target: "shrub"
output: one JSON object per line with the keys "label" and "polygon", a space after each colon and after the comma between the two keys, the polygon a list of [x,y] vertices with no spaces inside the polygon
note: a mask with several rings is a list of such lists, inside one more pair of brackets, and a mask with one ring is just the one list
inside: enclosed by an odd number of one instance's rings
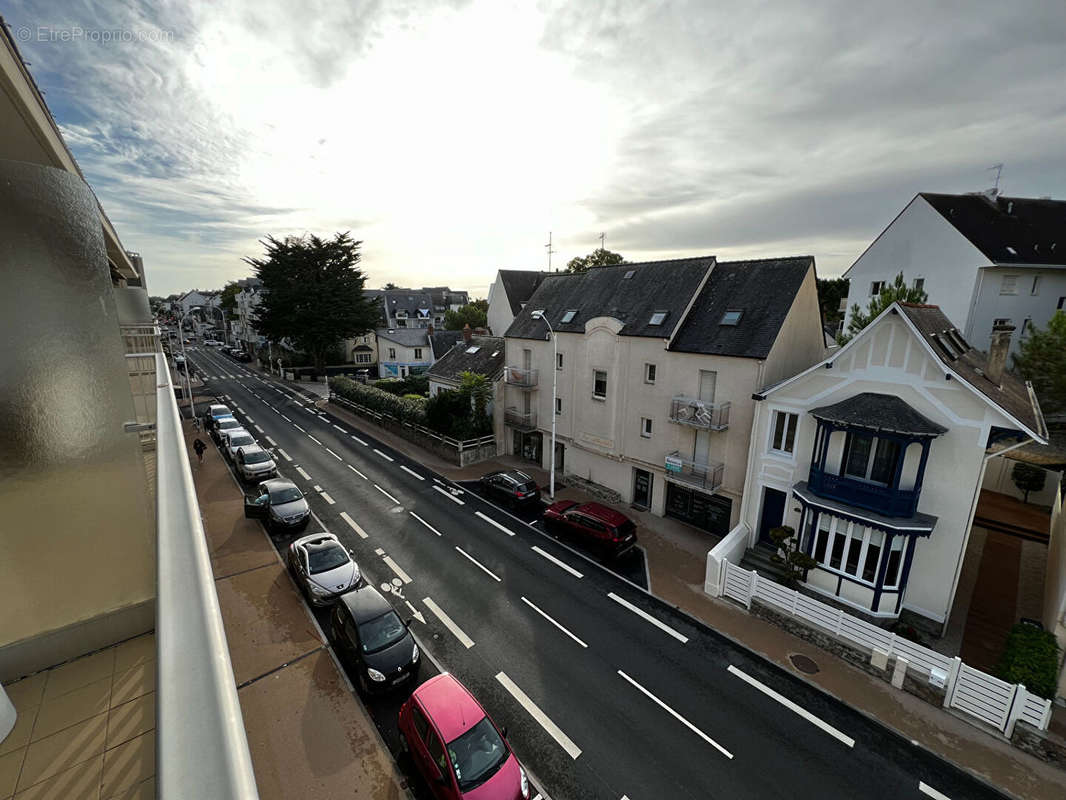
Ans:
{"label": "shrub", "polygon": [[423,424],[426,422],[426,401],[423,397],[409,398],[401,397],[373,386],[360,383],[347,378],[337,376],[329,379],[330,389],[341,397],[377,412],[387,414],[401,421]]}
{"label": "shrub", "polygon": [[1024,685],[1026,689],[1044,698],[1054,699],[1057,681],[1058,647],[1054,635],[1031,624],[1017,623],[1012,628],[1008,636],[1004,652],[995,670],[995,674],[1003,680]]}
{"label": "shrub", "polygon": [[428,376],[420,375],[411,375],[406,378],[387,378],[375,382],[374,387],[399,396],[416,395],[420,398],[424,398],[428,394],[429,382]]}

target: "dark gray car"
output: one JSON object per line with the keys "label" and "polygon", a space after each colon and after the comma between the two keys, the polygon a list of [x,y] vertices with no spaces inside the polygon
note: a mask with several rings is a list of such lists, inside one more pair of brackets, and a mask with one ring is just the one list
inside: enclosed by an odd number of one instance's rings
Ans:
{"label": "dark gray car", "polygon": [[382,595],[371,585],[365,584],[359,588],[343,595],[338,600],[330,617],[331,637],[347,660],[354,665],[361,690],[365,693],[386,691],[410,680],[417,675],[421,655],[406,624]]}
{"label": "dark gray car", "polygon": [[310,508],[300,489],[290,481],[278,478],[261,482],[254,496],[245,498],[244,510],[246,518],[262,519],[269,528],[305,529],[310,517]]}

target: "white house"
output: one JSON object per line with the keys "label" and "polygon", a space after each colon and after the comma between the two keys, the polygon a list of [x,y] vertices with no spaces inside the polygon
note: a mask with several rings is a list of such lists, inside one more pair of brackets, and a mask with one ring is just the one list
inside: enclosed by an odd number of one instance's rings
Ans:
{"label": "white house", "polygon": [[[555,470],[569,481],[584,481],[604,487],[627,502],[656,514],[674,517],[714,534],[725,535],[737,520],[745,476],[753,407],[752,393],[821,359],[825,353],[812,257],[719,263],[713,256],[596,268],[582,274],[546,274],[506,332],[505,402],[498,411],[506,427],[504,451],[548,469],[553,415],[556,423]],[[557,334],[557,354],[547,325]],[[553,377],[557,379],[557,397],[553,407]]]}
{"label": "white house", "polygon": [[210,292],[202,292],[198,290],[191,290],[186,292],[178,298],[177,303],[179,310],[182,315],[186,315],[195,307],[206,307],[212,295]]}
{"label": "white house", "polygon": [[378,374],[380,378],[404,378],[412,374],[420,374],[425,372],[433,362],[431,347],[427,329],[420,327],[391,329],[385,328],[377,329],[376,334],[378,361]]}
{"label": "white house", "polygon": [[894,303],[846,345],[809,368],[758,393],[740,524],[730,535],[741,547],[766,548],[770,529],[786,523],[799,533],[799,546],[819,563],[806,576],[806,587],[873,619],[893,620],[905,610],[945,626],[953,603],[979,493],[989,461],[1029,442],[1047,443],[1047,430],[1032,388],[1003,370],[1013,328],[996,327],[989,356],[974,350],[939,307]]}
{"label": "white house", "polygon": [[495,281],[489,286],[488,299],[487,323],[490,333],[496,336],[504,335],[516,316],[533,294],[540,282],[548,273],[524,270],[498,270]]}
{"label": "white house", "polygon": [[262,280],[253,277],[239,280],[240,289],[235,293],[236,311],[236,319],[231,322],[232,329],[237,339],[241,341],[248,349],[254,352],[255,348],[263,344],[263,338],[258,334],[253,321],[256,310],[262,298]]}
{"label": "white house", "polygon": [[930,303],[937,304],[967,340],[980,350],[987,350],[989,333],[997,320],[1008,322],[1021,330],[1011,345],[1016,349],[1032,325],[1044,326],[1056,310],[1066,308],[1066,201],[1003,197],[991,192],[959,195],[918,193],[843,275],[850,280],[845,330],[855,303],[864,310],[883,285],[902,271],[906,283],[923,287]]}
{"label": "white house", "polygon": [[493,391],[487,410],[490,416],[494,413],[495,405],[503,392],[501,379],[504,371],[505,349],[505,341],[502,337],[472,336],[454,345],[448,352],[440,355],[426,373],[429,379],[429,393],[431,397],[445,390],[455,390],[461,387],[462,373],[467,372],[483,375],[492,383]]}

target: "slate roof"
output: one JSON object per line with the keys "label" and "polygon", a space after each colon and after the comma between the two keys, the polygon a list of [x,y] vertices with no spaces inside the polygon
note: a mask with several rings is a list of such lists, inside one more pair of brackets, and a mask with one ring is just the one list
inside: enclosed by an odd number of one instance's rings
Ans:
{"label": "slate roof", "polygon": [[522,308],[522,304],[529,300],[547,273],[537,271],[521,270],[499,270],[499,278],[503,285],[513,316],[517,316]]}
{"label": "slate roof", "polygon": [[922,192],[921,196],[993,263],[1000,264],[1066,265],[1066,201],[1046,199],[1017,198],[1000,196],[993,199],[983,194],[950,195]]}
{"label": "slate roof", "polygon": [[946,433],[948,429],[930,420],[897,396],[879,393],[865,392],[853,396],[834,404],[811,409],[809,413],[817,419],[835,422],[852,427],[858,427],[879,431],[934,437]]}
{"label": "slate roof", "polygon": [[[553,273],[545,275],[524,307],[518,313],[505,335],[512,338],[543,339],[547,332],[543,322],[532,317],[532,310],[542,309],[555,332],[583,333],[589,319],[605,316],[613,317],[624,323],[619,335],[669,338],[707,272],[716,263],[713,255],[705,257],[598,267],[579,274]],[[661,325],[651,325],[650,321],[654,312],[667,312]],[[562,322],[563,317],[570,309],[577,312],[570,322]],[[630,279],[624,278],[629,271],[633,273]]]}
{"label": "slate roof", "polygon": [[462,340],[463,334],[462,330],[457,331],[449,330],[435,330],[430,336],[432,351],[435,358],[440,358],[446,353],[458,342]]}
{"label": "slate roof", "polygon": [[[406,311],[410,319],[432,318],[433,302],[430,293],[408,289],[391,289],[389,290],[381,290],[380,296],[385,306],[388,310],[388,319],[391,321],[396,319],[397,312]],[[420,308],[429,314],[419,315]]]}
{"label": "slate roof", "polygon": [[[763,359],[767,357],[807,273],[815,264],[811,255],[785,258],[723,262],[718,262],[669,349],[675,351]],[[725,312],[730,310],[742,312],[737,325],[721,325]]]}
{"label": "slate roof", "polygon": [[379,328],[376,331],[377,338],[393,342],[408,347],[429,347],[428,330],[424,328],[397,328],[393,329]]}
{"label": "slate roof", "polygon": [[[505,357],[505,340],[501,337],[473,336],[469,345],[464,341],[459,342],[433,364],[427,372],[429,377],[459,383],[461,372],[468,371],[483,375],[495,382],[503,373]],[[478,349],[476,353],[466,352],[475,345]]]}
{"label": "slate roof", "polygon": [[430,294],[435,309],[442,310],[453,304],[466,305],[469,301],[469,294],[464,290],[452,290],[446,286],[441,287],[424,287],[419,291]]}
{"label": "slate roof", "polygon": [[945,332],[956,330],[938,306],[932,305],[895,303],[896,307],[911,321],[936,355],[943,363],[979,392],[1046,442],[1047,430],[1039,404],[1030,384],[1007,372],[1003,374],[1000,387],[985,376],[988,359],[985,354],[975,350],[956,332],[950,337],[965,343],[967,349],[960,353],[958,347],[951,348],[958,356],[953,358],[936,339],[943,341]]}

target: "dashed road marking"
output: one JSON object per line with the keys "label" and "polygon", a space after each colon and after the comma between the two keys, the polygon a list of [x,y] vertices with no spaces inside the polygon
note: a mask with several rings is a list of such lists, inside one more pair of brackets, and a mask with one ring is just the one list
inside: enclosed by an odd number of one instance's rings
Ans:
{"label": "dashed road marking", "polygon": [[683,643],[687,643],[688,638],[651,615],[620,597],[611,591],[608,597],[662,630]]}
{"label": "dashed road marking", "polygon": [[482,570],[485,573],[498,582],[502,582],[502,579],[496,575],[460,547],[456,546],[455,549],[461,554]]}
{"label": "dashed road marking", "polygon": [[439,537],[443,535],[431,525],[424,519],[414,512],[410,512],[412,516],[428,529],[434,533]]}
{"label": "dashed road marking", "polygon": [[392,495],[384,489],[378,485],[374,483],[374,487],[380,492],[391,500],[397,505],[401,505],[399,500],[398,500]]}
{"label": "dashed road marking", "polygon": [[335,501],[326,491],[320,492],[320,496],[330,505],[335,504]]}
{"label": "dashed road marking", "polygon": [[374,452],[383,458],[391,462],[395,461],[393,458],[380,450],[375,448]]}
{"label": "dashed road marking", "polygon": [[340,516],[360,537],[364,539],[368,538],[368,535],[355,520],[350,517],[347,512],[341,512]]}
{"label": "dashed road marking", "polygon": [[392,558],[384,555],[383,560],[404,584],[408,584],[412,582],[412,580],[408,574],[401,568],[400,568]]}
{"label": "dashed road marking", "polygon": [[476,511],[474,514],[486,522],[510,536],[515,536],[515,533],[486,515],[480,511]]}
{"label": "dashed road marking", "polygon": [[384,550],[381,548],[376,548],[375,550],[375,554],[380,555],[384,555]]}
{"label": "dashed road marking", "polygon": [[285,459],[285,460],[290,462],[293,460],[284,450],[279,447],[278,450],[279,454],[281,454]]}
{"label": "dashed road marking", "polygon": [[301,432],[306,433],[306,430],[304,429],[299,425],[295,423],[292,423],[295,428]]}
{"label": "dashed road marking", "polygon": [[264,433],[264,430],[258,425],[253,425],[256,431],[260,433]]}
{"label": "dashed road marking", "polygon": [[336,424],[334,424],[331,426],[338,430],[343,434],[347,434],[347,431],[342,427]]}
{"label": "dashed road marking", "polygon": [[450,500],[460,505],[465,505],[465,502],[460,499],[449,492],[443,489],[439,486],[432,486],[433,489],[446,497]]}
{"label": "dashed road marking", "polygon": [[495,677],[511,694],[518,702],[571,757],[576,760],[581,755],[581,750],[515,683],[501,670]]}
{"label": "dashed road marking", "polygon": [[919,791],[928,796],[934,798],[934,800],[951,800],[948,796],[928,785],[923,782],[919,782]]}
{"label": "dashed road marking", "polygon": [[327,452],[338,460],[343,461],[342,457],[330,449],[330,448],[327,447],[325,448]]}
{"label": "dashed road marking", "polygon": [[298,473],[306,480],[311,480],[310,476],[302,467],[296,466],[295,468]]}
{"label": "dashed road marking", "polygon": [[427,607],[454,636],[468,649],[474,646],[474,642],[430,597],[426,597],[422,601]]}
{"label": "dashed road marking", "polygon": [[352,436],[350,437],[358,443],[364,446],[368,446],[367,442],[354,435],[350,435]]}
{"label": "dashed road marking", "polygon": [[697,735],[715,748],[729,759],[734,758],[731,753],[661,700],[620,669],[616,671],[619,675]]}
{"label": "dashed road marking", "polygon": [[405,471],[417,479],[423,482],[424,477],[415,472],[404,465],[401,465],[401,469]]}
{"label": "dashed road marking", "polygon": [[578,578],[583,578],[583,574],[566,563],[538,547],[533,545],[532,550],[571,574]]}
{"label": "dashed road marking", "polygon": [[346,464],[347,468],[354,472],[358,475],[365,480],[367,480],[367,476],[361,472],[356,468],[350,464]]}
{"label": "dashed road marking", "polygon": [[247,421],[254,424],[255,422],[255,420],[251,417],[246,414],[245,414]]}
{"label": "dashed road marking", "polygon": [[541,609],[526,598],[527,597],[521,596],[522,601],[551,623],[562,632],[568,636],[583,648],[587,648],[589,646],[578,637]]}
{"label": "dashed road marking", "polygon": [[308,434],[307,434],[309,439],[310,439],[317,444],[321,446],[322,446],[322,442],[312,435]]}
{"label": "dashed road marking", "polygon": [[272,446],[277,447],[277,441],[273,440],[269,435],[265,437],[267,442]]}

